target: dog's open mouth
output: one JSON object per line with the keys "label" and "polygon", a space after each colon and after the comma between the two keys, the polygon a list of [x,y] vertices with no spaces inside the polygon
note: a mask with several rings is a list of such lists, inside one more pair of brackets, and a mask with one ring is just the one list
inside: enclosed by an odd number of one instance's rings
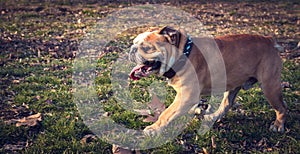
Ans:
{"label": "dog's open mouth", "polygon": [[138,65],[132,69],[132,71],[130,73],[130,78],[134,80],[138,80],[143,77],[147,77],[154,73],[158,72],[157,71],[160,67],[161,63],[157,61],[151,62],[147,61],[146,63]]}

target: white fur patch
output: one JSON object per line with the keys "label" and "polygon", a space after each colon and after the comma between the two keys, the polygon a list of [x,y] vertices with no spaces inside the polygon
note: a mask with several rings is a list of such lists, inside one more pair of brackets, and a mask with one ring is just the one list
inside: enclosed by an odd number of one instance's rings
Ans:
{"label": "white fur patch", "polygon": [[174,56],[171,56],[168,63],[167,70],[171,68],[175,62],[175,60]]}
{"label": "white fur patch", "polygon": [[159,73],[161,75],[163,75],[165,72],[165,68],[163,67],[161,67]]}
{"label": "white fur patch", "polygon": [[135,44],[138,44],[143,41],[144,41],[144,40],[148,35],[152,33],[153,32],[145,32],[140,34],[133,40],[134,45]]}
{"label": "white fur patch", "polygon": [[[160,75],[162,75],[166,72],[166,68],[169,67],[165,64],[167,63],[167,58],[165,57],[167,55],[164,55],[164,56],[161,60],[160,58],[161,62],[161,64],[162,64],[160,68],[160,72],[159,70]],[[159,50],[162,52],[160,53],[166,53],[166,48],[162,46],[161,46]]]}

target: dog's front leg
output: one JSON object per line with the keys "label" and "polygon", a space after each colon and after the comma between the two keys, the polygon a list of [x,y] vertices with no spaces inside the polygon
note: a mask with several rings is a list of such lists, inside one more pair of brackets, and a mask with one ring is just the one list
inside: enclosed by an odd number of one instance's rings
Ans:
{"label": "dog's front leg", "polygon": [[172,121],[181,116],[188,114],[189,110],[196,104],[199,97],[193,92],[192,92],[190,88],[189,91],[186,91],[187,93],[182,94],[182,92],[177,92],[177,94],[172,104],[165,110],[162,113],[159,117],[157,121],[151,125],[145,128],[144,131],[147,135],[153,136],[161,133]]}

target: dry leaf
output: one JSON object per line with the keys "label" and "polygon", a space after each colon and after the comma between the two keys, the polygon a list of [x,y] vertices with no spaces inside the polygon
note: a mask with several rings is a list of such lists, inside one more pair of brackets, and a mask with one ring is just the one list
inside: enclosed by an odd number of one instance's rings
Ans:
{"label": "dry leaf", "polygon": [[157,120],[160,115],[165,109],[165,104],[161,103],[156,95],[153,95],[151,102],[148,104],[146,105],[150,108],[148,109],[134,109],[134,111],[138,113],[139,115],[148,116],[142,121],[145,122],[153,122],[157,121]]}
{"label": "dry leaf", "polygon": [[291,88],[292,87],[290,83],[288,82],[282,82],[281,84],[282,88]]}
{"label": "dry leaf", "polygon": [[267,151],[270,152],[274,149],[271,148],[267,148]]}
{"label": "dry leaf", "polygon": [[13,80],[12,83],[16,84],[20,83],[20,80]]}
{"label": "dry leaf", "polygon": [[165,109],[165,104],[161,103],[156,95],[153,95],[151,103],[148,104],[148,106],[151,110],[152,112],[153,110],[153,115],[149,114],[148,113],[148,117],[143,120],[143,122],[154,122],[158,120],[158,118],[160,115]]}
{"label": "dry leaf", "polygon": [[146,116],[151,114],[151,111],[147,109],[134,109],[134,111],[138,113],[140,115]]}
{"label": "dry leaf", "polygon": [[218,147],[217,146],[215,142],[215,137],[213,135],[211,138],[212,147],[214,148]]}
{"label": "dry leaf", "polygon": [[7,144],[3,145],[3,147],[5,150],[14,151],[22,150],[27,147],[27,144],[29,143],[23,142],[18,142],[18,144]]}
{"label": "dry leaf", "polygon": [[89,135],[85,135],[81,140],[81,143],[84,144],[91,142],[93,140],[97,139],[97,137],[96,136],[92,134],[87,134]]}
{"label": "dry leaf", "polygon": [[208,150],[207,149],[203,147],[202,149],[204,154],[209,154]]}
{"label": "dry leaf", "polygon": [[16,122],[16,127],[23,126],[30,126],[28,127],[36,126],[40,120],[41,121],[42,121],[42,117],[41,113],[36,113],[38,114],[31,115],[27,117],[25,117],[21,119],[18,119],[16,120],[17,124]]}
{"label": "dry leaf", "polygon": [[154,122],[158,120],[159,115],[155,114],[154,115],[154,116],[149,115],[148,117],[143,120],[143,122]]}
{"label": "dry leaf", "polygon": [[165,104],[161,103],[157,96],[155,95],[153,95],[151,103],[148,104],[148,105],[150,108],[151,109],[154,111],[160,111],[161,112],[165,110]]}
{"label": "dry leaf", "polygon": [[112,153],[115,154],[132,154],[132,151],[127,149],[125,149],[116,145],[113,145],[112,148]]}
{"label": "dry leaf", "polygon": [[267,144],[267,140],[264,136],[258,143],[257,146],[259,147],[263,146],[267,146],[266,142]]}

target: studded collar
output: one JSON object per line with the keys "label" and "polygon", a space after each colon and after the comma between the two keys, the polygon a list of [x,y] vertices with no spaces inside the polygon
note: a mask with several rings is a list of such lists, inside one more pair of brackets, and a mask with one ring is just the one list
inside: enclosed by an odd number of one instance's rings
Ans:
{"label": "studded collar", "polygon": [[185,64],[191,52],[193,44],[193,42],[190,36],[187,36],[187,40],[184,47],[183,54],[170,69],[163,74],[163,76],[167,77],[169,79],[173,78],[176,74],[176,72],[180,70]]}

